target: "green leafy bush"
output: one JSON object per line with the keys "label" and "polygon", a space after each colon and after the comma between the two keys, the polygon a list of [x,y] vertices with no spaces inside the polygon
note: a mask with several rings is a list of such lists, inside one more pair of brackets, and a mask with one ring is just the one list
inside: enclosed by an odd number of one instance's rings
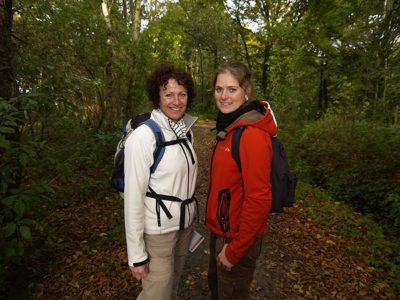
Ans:
{"label": "green leafy bush", "polygon": [[[63,202],[80,201],[103,194],[110,191],[110,179],[112,168],[113,157],[119,136],[113,134],[97,133],[89,129],[68,126],[69,131],[67,135],[60,134],[60,129],[57,129],[58,137],[49,144],[51,146],[49,152],[46,154],[52,161],[51,169],[45,171],[53,178],[52,182],[60,198]],[[70,144],[69,148],[64,146]]]}
{"label": "green leafy bush", "polygon": [[37,222],[32,216],[32,205],[47,199],[53,191],[49,185],[44,181],[27,180],[28,170],[38,162],[40,151],[45,147],[43,143],[21,135],[26,121],[27,111],[35,105],[35,100],[26,97],[20,97],[8,100],[0,99],[0,152],[1,156],[0,167],[0,264],[0,290],[4,288],[5,284],[5,276],[11,263],[19,263],[24,255],[25,249],[32,241],[32,229],[37,226]]}
{"label": "green leafy bush", "polygon": [[299,133],[294,147],[297,154],[296,168],[300,177],[312,184],[327,189],[334,198],[345,202],[364,213],[371,213],[378,219],[389,224],[393,224],[395,233],[400,233],[400,131],[398,126],[386,126],[375,123],[363,121],[348,121],[338,117],[328,117],[324,119],[307,125]]}
{"label": "green leafy bush", "polygon": [[[0,223],[0,290],[5,289],[7,273],[9,275],[13,265],[23,263],[32,251],[27,251],[31,246],[33,249],[38,238],[49,241],[55,241],[53,228],[44,225],[42,219],[54,208],[61,208],[66,207],[76,201],[83,201],[91,197],[96,198],[111,191],[109,180],[111,173],[113,156],[118,138],[118,134],[108,134],[97,132],[91,128],[82,124],[69,109],[65,111],[50,109],[41,110],[43,103],[47,101],[49,97],[45,95],[22,95],[14,99],[5,100],[0,99]],[[46,247],[57,247],[56,243],[47,242]]]}

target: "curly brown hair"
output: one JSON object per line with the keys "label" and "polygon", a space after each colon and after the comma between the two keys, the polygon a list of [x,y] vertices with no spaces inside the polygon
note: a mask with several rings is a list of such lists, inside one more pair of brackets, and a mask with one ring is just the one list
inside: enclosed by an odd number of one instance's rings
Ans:
{"label": "curly brown hair", "polygon": [[192,77],[189,73],[181,69],[175,67],[167,64],[158,66],[149,76],[147,82],[147,90],[149,98],[152,103],[154,108],[159,108],[160,98],[160,88],[161,86],[165,87],[168,83],[168,79],[175,79],[179,85],[183,85],[187,90],[188,96],[187,106],[190,107],[195,97],[194,84]]}

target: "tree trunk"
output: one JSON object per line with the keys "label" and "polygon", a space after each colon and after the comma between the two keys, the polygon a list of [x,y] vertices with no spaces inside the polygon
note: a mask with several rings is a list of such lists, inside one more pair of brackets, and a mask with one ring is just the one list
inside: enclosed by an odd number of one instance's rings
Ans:
{"label": "tree trunk", "polygon": [[265,45],[262,66],[262,72],[261,87],[263,96],[266,100],[269,98],[268,83],[269,60],[271,55],[273,46],[271,30],[271,11],[272,5],[271,1],[259,1],[257,4],[262,12],[264,17],[265,23],[266,24],[265,29],[267,33],[267,40],[265,41]]}
{"label": "tree trunk", "polygon": [[[134,97],[133,95],[134,85],[134,81],[133,79],[134,75],[132,75],[129,79],[127,83],[127,88],[128,88],[126,97],[125,99],[124,108],[122,112],[123,122],[124,122],[129,119],[132,118],[133,112],[133,101]],[[120,115],[120,111],[118,111],[118,116]]]}
{"label": "tree trunk", "polygon": [[140,25],[141,21],[140,14],[141,7],[140,4],[140,0],[129,0],[130,11],[131,19],[131,23],[133,35],[134,39],[137,39],[139,35],[140,31]]}
{"label": "tree trunk", "polygon": [[[0,98],[1,98],[7,101],[18,95],[17,85],[13,73],[13,58],[14,54],[11,37],[12,33],[13,17],[12,0],[0,0]],[[0,170],[6,172],[1,174],[10,179],[9,183],[5,185],[5,190],[4,195],[8,195],[11,190],[19,188],[21,181],[23,168],[21,164],[17,159],[13,161],[7,161],[10,165],[8,170],[4,169]],[[19,125],[12,125],[16,132],[4,134],[6,140],[18,143],[20,139],[20,132],[18,128]],[[3,149],[0,149],[0,157],[3,157]],[[19,118],[15,118],[16,123],[22,123],[22,121],[17,121]],[[19,109],[19,115],[24,113]],[[3,120],[0,119],[0,126],[1,124]],[[17,103],[13,105],[20,105]]]}
{"label": "tree trunk", "polygon": [[389,102],[386,96],[387,84],[387,80],[390,73],[388,68],[390,55],[395,51],[394,48],[396,37],[393,33],[393,28],[397,22],[395,21],[394,2],[393,0],[384,0],[384,12],[383,19],[380,25],[378,43],[378,50],[377,73],[376,80],[375,103],[375,107],[374,114],[381,114],[385,120],[389,121],[391,117],[390,114]]}
{"label": "tree trunk", "polygon": [[252,69],[251,63],[250,59],[250,56],[248,48],[246,41],[246,35],[245,30],[246,30],[243,26],[241,21],[241,17],[240,12],[241,14],[240,5],[240,1],[237,1],[236,4],[235,16],[235,20],[239,28],[239,33],[245,52],[246,61],[248,66],[251,71]]}
{"label": "tree trunk", "polygon": [[108,8],[107,1],[105,0],[103,0],[101,7],[105,22],[106,22],[108,29],[111,29],[111,22],[109,14],[109,10]]}
{"label": "tree trunk", "polygon": [[201,49],[199,52],[200,63],[199,61],[199,69],[200,75],[201,81],[200,79],[201,85],[201,105],[202,109],[207,109],[206,105],[204,102],[204,81],[205,76],[203,66],[203,54]]}
{"label": "tree trunk", "polygon": [[158,1],[156,0],[150,0],[148,1],[149,11],[149,22],[151,23],[154,19],[158,10]]}
{"label": "tree trunk", "polygon": [[323,57],[321,57],[320,64],[320,76],[319,91],[318,102],[318,106],[321,112],[326,112],[328,106],[328,102],[327,81],[327,70],[326,72],[327,66],[327,60]]}
{"label": "tree trunk", "polygon": [[132,30],[134,29],[135,19],[135,12],[136,0],[129,0],[129,7],[131,22]]}
{"label": "tree trunk", "polygon": [[262,76],[261,85],[263,97],[266,99],[269,99],[268,82],[269,61],[269,59],[271,55],[271,50],[272,46],[269,40],[265,45],[264,54],[262,66]]}
{"label": "tree trunk", "polygon": [[15,82],[12,69],[13,51],[11,39],[12,29],[13,14],[12,9],[12,0],[0,0],[0,98],[9,99],[16,95]]}
{"label": "tree trunk", "polygon": [[246,37],[244,31],[245,30],[242,25],[241,22],[240,17],[237,13],[236,17],[236,21],[239,27],[239,34],[241,38],[242,42],[245,52],[246,61],[248,66],[250,70],[252,69],[251,60],[250,62],[250,57],[247,44],[246,41]]}
{"label": "tree trunk", "polygon": [[127,10],[127,5],[126,1],[128,0],[122,0],[122,1],[123,17],[125,22],[127,23],[128,21],[127,15],[128,17]]}
{"label": "tree trunk", "polygon": [[100,130],[106,120],[106,115],[108,110],[108,106],[113,104],[112,98],[114,82],[113,84],[113,55],[114,53],[113,48],[113,44],[112,27],[111,18],[109,13],[110,11],[107,4],[107,0],[103,0],[102,7],[103,15],[108,28],[108,36],[105,47],[107,47],[108,54],[108,62],[106,62],[104,71],[105,79],[105,86],[103,91],[104,99],[100,96],[98,100],[98,118],[97,123],[95,126],[96,131]]}
{"label": "tree trunk", "polygon": [[137,39],[139,35],[140,31],[140,27],[141,21],[140,13],[141,9],[140,0],[135,0],[135,12],[134,10],[135,16],[135,21],[133,25],[134,33],[134,38]]}

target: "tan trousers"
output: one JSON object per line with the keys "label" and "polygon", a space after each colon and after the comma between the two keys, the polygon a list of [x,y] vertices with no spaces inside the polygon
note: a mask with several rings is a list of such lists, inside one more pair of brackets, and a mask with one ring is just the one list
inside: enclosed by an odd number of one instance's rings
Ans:
{"label": "tan trousers", "polygon": [[188,229],[182,230],[160,235],[153,235],[143,234],[147,252],[150,258],[149,273],[142,281],[142,290],[137,299],[140,300],[163,300],[176,299],[181,275],[184,267],[185,259],[189,246],[192,230],[192,225]]}

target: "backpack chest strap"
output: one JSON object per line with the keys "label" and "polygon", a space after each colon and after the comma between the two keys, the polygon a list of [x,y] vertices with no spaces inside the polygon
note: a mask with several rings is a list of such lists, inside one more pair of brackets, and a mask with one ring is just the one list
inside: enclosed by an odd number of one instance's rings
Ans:
{"label": "backpack chest strap", "polygon": [[196,205],[197,213],[198,211],[198,203],[196,197],[193,195],[191,198],[183,200],[177,197],[169,195],[164,195],[156,193],[152,188],[148,187],[150,191],[146,193],[147,198],[148,197],[153,198],[156,200],[156,209],[158,226],[160,227],[161,225],[160,214],[160,207],[164,212],[168,218],[168,219],[172,219],[173,216],[171,214],[166,206],[163,202],[163,200],[166,201],[179,202],[181,203],[180,214],[180,218],[179,229],[182,230],[184,229],[185,223],[186,210],[186,206],[194,201],[195,201]]}

